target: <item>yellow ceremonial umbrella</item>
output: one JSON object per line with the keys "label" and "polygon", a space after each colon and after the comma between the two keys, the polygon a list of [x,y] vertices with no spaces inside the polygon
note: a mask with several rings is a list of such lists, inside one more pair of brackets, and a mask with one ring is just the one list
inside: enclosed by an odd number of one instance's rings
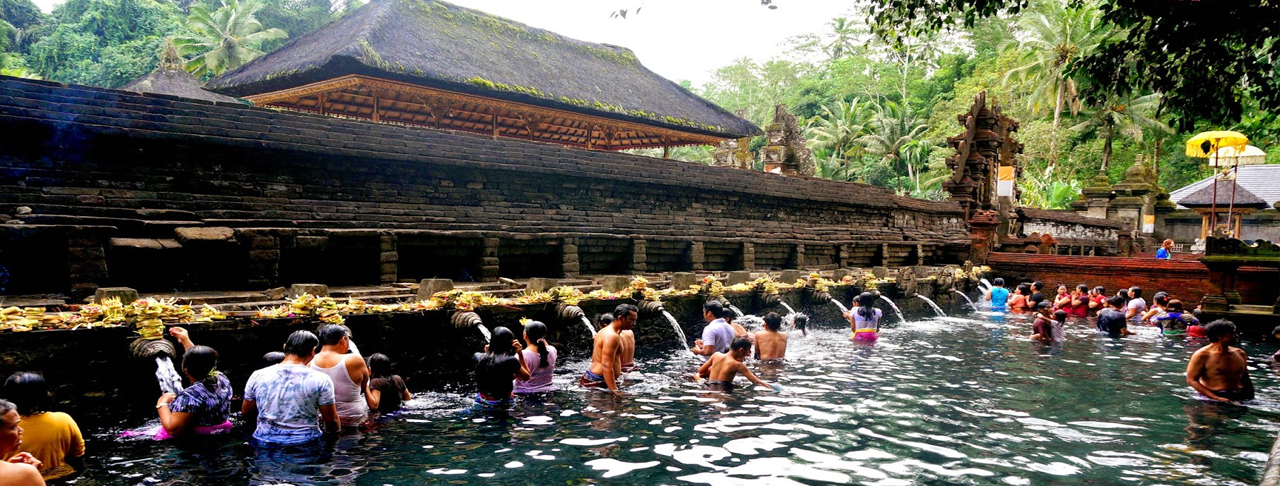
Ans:
{"label": "yellow ceremonial umbrella", "polygon": [[[1218,163],[1219,150],[1229,147],[1237,153],[1245,151],[1249,140],[1244,134],[1233,131],[1209,131],[1194,135],[1186,144],[1186,155],[1190,157],[1205,158],[1211,158],[1210,165],[1216,168]],[[1215,168],[1215,176],[1213,180],[1213,193],[1211,227],[1216,230],[1216,194],[1218,174]],[[1232,200],[1229,206],[1228,226],[1232,226],[1234,196],[1235,192],[1235,180],[1233,177],[1232,194]],[[1232,163],[1233,170],[1237,170],[1239,163]]]}

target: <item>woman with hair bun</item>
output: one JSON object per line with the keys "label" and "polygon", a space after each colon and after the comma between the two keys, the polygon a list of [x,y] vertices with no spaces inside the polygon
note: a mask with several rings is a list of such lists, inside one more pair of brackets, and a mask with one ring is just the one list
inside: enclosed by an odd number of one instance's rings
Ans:
{"label": "woman with hair bun", "polygon": [[194,344],[190,339],[186,330],[180,327],[174,327],[169,331],[185,348],[181,369],[192,385],[175,395],[168,393],[161,396],[156,406],[162,426],[155,434],[155,439],[166,439],[189,433],[203,435],[229,432],[232,426],[229,420],[232,388],[226,376],[217,371],[218,354],[213,348]]}
{"label": "woman with hair bun", "polygon": [[557,390],[552,380],[557,357],[557,351],[555,347],[549,344],[545,338],[547,334],[547,328],[544,323],[537,321],[528,321],[524,326],[523,340],[527,343],[527,347],[522,350],[523,360],[529,370],[530,377],[526,379],[516,378],[514,382],[514,393],[523,394],[550,392]]}

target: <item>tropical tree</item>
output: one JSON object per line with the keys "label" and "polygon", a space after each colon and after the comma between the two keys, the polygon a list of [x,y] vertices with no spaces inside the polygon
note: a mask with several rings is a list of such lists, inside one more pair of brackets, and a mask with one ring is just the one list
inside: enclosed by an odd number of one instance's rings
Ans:
{"label": "tropical tree", "polygon": [[[892,167],[896,171],[902,156],[902,149],[922,135],[929,127],[896,103],[887,101],[877,104],[869,133],[859,139],[859,143],[866,149],[867,153],[879,157],[882,164]],[[909,176],[913,169],[905,168]],[[902,190],[900,180],[898,190]]]}
{"label": "tropical tree", "polygon": [[810,150],[821,153],[828,153],[834,158],[845,159],[859,155],[862,147],[859,140],[867,134],[873,114],[855,97],[848,102],[837,102],[821,108],[821,114],[811,119],[805,130],[805,134]]}
{"label": "tropical tree", "polygon": [[[1070,74],[1076,62],[1096,49],[1105,36],[1106,29],[1101,27],[1101,20],[1095,7],[1085,4],[1077,8],[1068,8],[1059,0],[1046,2],[1043,7],[1021,17],[1019,24],[1024,32],[1024,39],[1017,47],[1024,52],[1023,64],[1007,72],[1004,79],[1006,86],[1012,78],[1031,85],[1031,94],[1028,98],[1028,106],[1032,113],[1043,113],[1044,108],[1052,105],[1052,135],[1056,135],[1060,122],[1062,112],[1069,108],[1074,115],[1080,108],[1077,84]],[[1051,166],[1056,163],[1057,155],[1056,145],[1052,136],[1049,157]]]}
{"label": "tropical tree", "polygon": [[222,0],[221,7],[211,13],[202,5],[192,6],[186,23],[193,35],[173,38],[182,56],[192,56],[184,68],[198,76],[209,74],[217,75],[225,71],[234,69],[263,54],[258,48],[263,42],[286,38],[289,34],[278,28],[265,29],[254,15],[263,7],[252,0]]}
{"label": "tropical tree", "polygon": [[1099,107],[1087,113],[1088,117],[1082,122],[1072,127],[1071,131],[1078,133],[1087,133],[1092,132],[1103,139],[1101,171],[1106,172],[1111,162],[1114,137],[1118,134],[1125,136],[1139,143],[1143,141],[1145,129],[1165,133],[1173,133],[1173,129],[1154,117],[1161,102],[1161,94],[1155,93],[1136,97],[1126,96],[1110,96],[1102,100]]}

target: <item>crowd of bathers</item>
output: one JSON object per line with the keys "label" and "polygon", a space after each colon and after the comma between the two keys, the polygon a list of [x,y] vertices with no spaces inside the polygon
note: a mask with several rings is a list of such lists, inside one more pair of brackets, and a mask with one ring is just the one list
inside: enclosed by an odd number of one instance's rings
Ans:
{"label": "crowd of bathers", "polygon": [[1137,331],[1161,334],[1187,334],[1193,337],[1205,337],[1205,330],[1193,310],[1186,309],[1183,302],[1167,292],[1161,291],[1154,294],[1150,303],[1145,299],[1143,289],[1137,286],[1119,289],[1114,295],[1108,295],[1107,289],[1101,286],[1091,287],[1081,284],[1071,287],[1065,284],[1058,284],[1052,297],[1046,295],[1044,282],[1023,282],[1010,291],[1002,278],[996,278],[983,298],[991,304],[991,311],[999,312],[1036,314],[1035,331],[1048,330],[1044,333],[1036,332],[1036,339],[1048,343],[1063,340],[1062,326],[1069,319],[1096,318],[1096,329],[1115,338],[1133,334]]}
{"label": "crowd of bathers", "polygon": [[[1030,338],[1041,345],[1055,346],[1066,341],[1065,327],[1069,321],[1087,325],[1089,318],[1093,318],[1098,333],[1117,339],[1136,334],[1146,334],[1162,336],[1184,335],[1190,339],[1189,344],[1203,346],[1194,353],[1188,364],[1186,375],[1187,384],[1203,397],[1216,401],[1238,403],[1254,399],[1254,391],[1247,363],[1249,359],[1242,349],[1235,347],[1236,325],[1222,318],[1202,326],[1196,310],[1186,310],[1182,301],[1167,292],[1156,292],[1148,304],[1141,287],[1120,288],[1115,295],[1108,296],[1106,288],[1078,285],[1073,289],[1064,284],[1057,285],[1055,296],[1046,297],[1043,282],[1020,283],[1011,294],[1002,278],[995,278],[983,299],[991,304],[991,311],[999,313],[1030,313],[1034,315]],[[1280,340],[1280,326],[1272,332]],[[1280,351],[1271,360],[1280,359]]]}

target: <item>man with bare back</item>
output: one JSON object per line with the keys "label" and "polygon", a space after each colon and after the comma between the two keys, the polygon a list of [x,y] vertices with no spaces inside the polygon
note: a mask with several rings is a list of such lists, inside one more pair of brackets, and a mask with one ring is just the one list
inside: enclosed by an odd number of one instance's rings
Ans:
{"label": "man with bare back", "polygon": [[630,304],[621,304],[615,308],[613,322],[599,331],[594,339],[591,365],[580,379],[579,384],[586,388],[606,388],[614,393],[618,393],[617,378],[621,373],[623,348],[623,341],[622,332],[634,328],[638,315],[638,308]]}
{"label": "man with bare back", "polygon": [[1235,339],[1236,327],[1232,322],[1221,319],[1208,324],[1205,331],[1210,343],[1193,354],[1186,372],[1187,383],[1203,396],[1217,401],[1235,403],[1254,399],[1254,388],[1248,373],[1246,354],[1242,349],[1231,347]]}

